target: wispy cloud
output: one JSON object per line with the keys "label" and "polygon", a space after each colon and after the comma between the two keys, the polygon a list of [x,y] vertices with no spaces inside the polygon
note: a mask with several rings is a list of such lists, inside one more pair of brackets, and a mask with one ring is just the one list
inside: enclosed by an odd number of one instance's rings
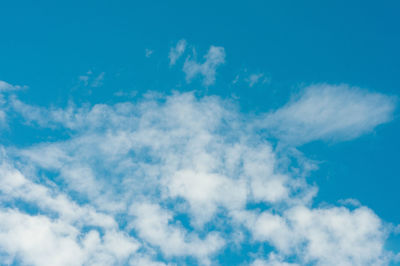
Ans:
{"label": "wispy cloud", "polygon": [[78,78],[81,83],[86,87],[86,86],[93,87],[99,87],[103,85],[104,75],[105,77],[105,72],[102,72],[96,76],[94,76],[92,71],[90,70],[84,75],[82,75]]}
{"label": "wispy cloud", "polygon": [[28,88],[27,86],[13,85],[10,84],[4,81],[1,81],[0,79],[0,92],[6,92],[15,91]]}
{"label": "wispy cloud", "polygon": [[170,62],[170,66],[175,65],[176,61],[182,56],[185,51],[187,43],[185,39],[180,39],[174,48],[173,46],[170,50],[169,56]]}
{"label": "wispy cloud", "polygon": [[153,50],[146,48],[145,51],[145,56],[148,58],[152,57],[150,56],[155,52]]}
{"label": "wispy cloud", "polygon": [[252,74],[246,79],[247,83],[248,81],[249,87],[253,87],[256,84],[260,82],[264,84],[269,83],[270,80],[267,76],[266,78],[264,73],[255,73],[257,74]]}
{"label": "wispy cloud", "polygon": [[294,144],[300,144],[315,140],[348,140],[354,138],[371,131],[377,126],[391,120],[392,118],[396,100],[392,97],[377,93],[369,92],[356,87],[351,87],[347,85],[337,85],[319,84],[306,87],[301,94],[283,107],[267,115],[265,119],[262,123],[267,128],[277,137],[284,141]]}
{"label": "wispy cloud", "polygon": [[211,46],[208,51],[204,58],[205,59],[203,63],[200,63],[190,57],[186,59],[183,68],[184,73],[185,71],[187,82],[190,82],[195,76],[199,75],[203,76],[203,85],[208,86],[214,84],[216,76],[216,71],[217,67],[225,63],[225,51],[223,47]]}
{"label": "wispy cloud", "polygon": [[235,77],[232,82],[233,85],[241,84],[243,83],[249,87],[251,88],[258,84],[259,84],[263,85],[268,84],[271,82],[271,77],[266,74],[262,72],[249,73],[249,71],[246,67],[245,69],[241,70]]}

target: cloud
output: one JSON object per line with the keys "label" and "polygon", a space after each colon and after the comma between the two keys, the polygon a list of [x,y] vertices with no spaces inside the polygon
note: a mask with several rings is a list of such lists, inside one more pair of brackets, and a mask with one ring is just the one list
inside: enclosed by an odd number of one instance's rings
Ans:
{"label": "cloud", "polygon": [[145,55],[148,59],[154,52],[154,51],[150,49],[146,48],[145,51]]}
{"label": "cloud", "polygon": [[239,81],[240,75],[236,75],[232,82],[232,84],[235,84]]}
{"label": "cloud", "polygon": [[[2,157],[0,189],[1,195],[0,199],[3,206],[0,210],[0,249],[9,255],[3,258],[7,263],[12,263],[16,257],[25,264],[30,265],[80,265],[91,262],[97,265],[110,265],[126,259],[139,248],[138,242],[119,230],[116,222],[113,217],[96,211],[90,206],[81,206],[71,200],[61,192],[41,184],[37,184],[28,179]],[[15,208],[4,207],[5,203],[10,206],[16,205],[22,201],[39,209],[39,213],[25,213]],[[96,229],[87,231],[89,227],[102,229],[102,237]]]}
{"label": "cloud", "polygon": [[27,87],[28,86],[12,85],[4,81],[1,81],[0,79],[0,92],[6,92],[15,91],[23,89],[26,89]]}
{"label": "cloud", "polygon": [[82,75],[78,78],[81,83],[86,87],[88,86],[91,87],[99,87],[103,85],[104,75],[105,77],[105,72],[101,72],[99,75],[95,76],[93,76],[93,72],[90,70],[85,74],[87,75]]}
{"label": "cloud", "polygon": [[113,217],[97,212],[90,206],[81,206],[69,199],[69,197],[60,192],[55,191],[46,186],[39,184],[37,184],[24,177],[24,176],[21,172],[4,162],[0,167],[0,174],[2,175],[2,179],[0,182],[0,191],[8,197],[1,197],[1,200],[11,202],[21,200],[31,204],[35,204],[38,209],[46,212],[55,214],[60,217],[65,221],[75,223],[77,222],[95,226],[100,226],[106,228],[112,228],[118,226]]}
{"label": "cloud", "polygon": [[94,78],[90,86],[93,87],[99,87],[103,85],[104,75],[105,77],[105,72],[101,72],[98,76]]}
{"label": "cloud", "polygon": [[258,73],[260,74],[251,74],[248,79],[249,87],[253,87],[264,75],[263,73]]}
{"label": "cloud", "polygon": [[199,63],[195,60],[188,57],[185,62],[183,68],[184,73],[185,71],[187,83],[189,82],[198,75],[203,75],[203,83],[206,87],[215,83],[216,70],[218,66],[225,63],[225,51],[223,47],[211,46],[208,51],[206,55],[204,56],[205,60],[203,63]]}
{"label": "cloud", "polygon": [[131,98],[135,97],[138,93],[136,90],[126,91],[120,90],[116,92],[113,95],[117,97],[126,97]]}
{"label": "cloud", "polygon": [[313,209],[303,206],[296,206],[285,211],[282,215],[278,215],[267,212],[263,212],[259,214],[250,213],[243,216],[247,221],[247,225],[256,241],[266,241],[275,247],[278,252],[287,256],[294,255],[295,253],[302,265],[313,263],[320,265],[386,265],[390,255],[383,252],[383,241],[386,237],[387,232],[379,218],[369,209],[365,207],[361,207],[351,211],[343,207],[335,207],[320,209]]}
{"label": "cloud", "polygon": [[249,75],[249,76],[246,80],[249,85],[249,87],[253,87],[253,86],[261,81],[263,84],[271,82],[270,81],[270,79],[266,77],[264,73],[256,73],[258,74],[253,74]]}
{"label": "cloud", "polygon": [[195,226],[201,226],[212,218],[217,211],[218,206],[223,206],[229,209],[243,208],[246,203],[246,185],[244,180],[232,180],[224,176],[201,171],[197,172],[190,170],[184,170],[176,172],[171,178],[166,180],[165,186],[168,192],[171,197],[181,197],[186,199],[189,205],[189,211],[194,217],[193,222]]}
{"label": "cloud", "polygon": [[0,128],[4,130],[6,128],[8,128],[8,99],[9,95],[8,94],[18,91],[23,90],[28,88],[28,86],[12,85],[4,81],[0,81]]}
{"label": "cloud", "polygon": [[258,259],[254,260],[251,264],[251,266],[299,266],[299,264],[295,263],[291,263],[285,262],[283,258],[276,254],[272,252],[273,253],[270,253],[267,260],[263,259]]}
{"label": "cloud", "polygon": [[316,140],[349,140],[357,137],[365,133],[371,132],[375,127],[391,120],[395,106],[395,99],[382,94],[370,92],[346,85],[338,85],[318,84],[305,88],[299,96],[281,108],[267,115],[262,123],[271,133],[283,141],[295,144],[301,144]]}
{"label": "cloud", "polygon": [[262,72],[249,73],[249,71],[246,67],[237,74],[236,75],[232,82],[233,85],[242,84],[244,81],[244,85],[246,85],[251,88],[255,86],[257,84],[268,84],[271,82],[271,78],[269,76]]}
{"label": "cloud", "polygon": [[[360,205],[349,208],[342,206],[318,208],[312,206],[318,187],[307,183],[306,176],[314,164],[301,154],[279,150],[259,132],[259,128],[254,126],[259,121],[273,121],[275,115],[282,113],[289,117],[288,109],[297,111],[306,99],[324,96],[334,97],[333,103],[342,103],[344,110],[351,100],[358,106],[376,107],[379,103],[392,103],[390,97],[347,88],[328,87],[327,92],[307,91],[297,100],[272,113],[254,117],[241,113],[231,102],[215,96],[196,97],[194,93],[178,93],[155,97],[148,96],[131,102],[77,106],[71,102],[66,108],[48,108],[29,105],[14,97],[10,97],[10,110],[37,127],[69,131],[67,136],[52,142],[43,142],[21,147],[3,147],[0,168],[0,245],[2,260],[12,263],[16,261],[34,265],[75,264],[111,265],[115,264],[148,265],[184,264],[190,262],[202,265],[223,264],[222,254],[233,247],[249,247],[258,254],[239,262],[257,265],[386,265],[394,256],[385,247],[386,240],[392,228],[386,224],[368,208]],[[294,159],[297,163],[295,171],[284,163]],[[48,247],[54,256],[45,256],[40,246]],[[363,118],[352,121],[353,125],[363,124]],[[341,132],[349,125],[340,127],[334,132]],[[272,249],[260,252],[266,245]],[[276,134],[276,126],[269,129]]]}
{"label": "cloud", "polygon": [[187,43],[185,39],[180,39],[182,40],[179,40],[175,47],[171,47],[169,55],[170,63],[171,67],[173,65],[175,65],[176,61],[182,56],[185,51]]}
{"label": "cloud", "polygon": [[211,232],[203,239],[199,239],[198,235],[191,233],[187,233],[184,228],[170,224],[173,219],[171,213],[162,209],[158,205],[154,204],[143,203],[132,206],[132,211],[136,218],[133,220],[133,227],[137,230],[140,237],[153,245],[160,247],[163,252],[166,256],[185,256],[190,255],[199,258],[203,264],[209,264],[208,257],[222,248],[225,242],[218,234]]}
{"label": "cloud", "polygon": [[76,228],[60,220],[51,220],[47,216],[39,215],[28,215],[15,210],[0,210],[0,248],[11,256],[2,262],[11,263],[16,255],[24,265],[81,265],[85,264],[98,265],[110,265],[123,262],[128,258],[131,253],[136,252],[139,246],[137,242],[120,233],[107,231],[102,237],[95,229],[85,234],[81,232]]}

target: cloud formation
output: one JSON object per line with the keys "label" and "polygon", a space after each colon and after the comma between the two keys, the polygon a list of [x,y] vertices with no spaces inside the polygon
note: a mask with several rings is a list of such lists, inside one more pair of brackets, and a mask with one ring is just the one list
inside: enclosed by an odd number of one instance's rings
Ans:
{"label": "cloud formation", "polygon": [[[69,129],[69,137],[56,141],[39,143],[24,147],[3,147],[0,168],[0,258],[8,263],[19,261],[28,265],[140,265],[182,265],[192,262],[202,265],[213,265],[223,262],[221,257],[224,252],[248,245],[254,246],[255,255],[239,262],[250,265],[387,265],[394,256],[384,245],[391,228],[366,206],[335,206],[315,207],[313,201],[318,187],[307,183],[305,176],[312,163],[294,153],[277,151],[272,143],[259,133],[258,121],[263,121],[273,133],[284,141],[291,140],[290,133],[298,131],[301,142],[337,136],[341,139],[353,138],[390,119],[395,104],[390,97],[343,86],[324,85],[307,89],[300,97],[274,112],[254,118],[239,112],[232,103],[214,96],[197,97],[192,93],[177,93],[159,98],[148,97],[137,101],[79,107],[71,104],[65,108],[47,108],[29,105],[14,97],[9,98],[10,110],[32,124],[42,128]],[[203,64],[192,63],[199,67],[221,61],[223,50],[211,47]],[[298,161],[298,168],[294,173],[281,162],[289,159]],[[271,249],[259,253],[266,245]],[[314,121],[309,115],[316,115]]]}
{"label": "cloud formation", "polygon": [[394,111],[396,99],[379,93],[369,92],[356,87],[351,87],[347,85],[339,85],[319,84],[306,87],[301,94],[283,107],[267,115],[262,123],[271,131],[271,133],[280,139],[293,144],[302,144],[310,141],[319,140],[349,140],[371,131],[377,126],[391,120]]}

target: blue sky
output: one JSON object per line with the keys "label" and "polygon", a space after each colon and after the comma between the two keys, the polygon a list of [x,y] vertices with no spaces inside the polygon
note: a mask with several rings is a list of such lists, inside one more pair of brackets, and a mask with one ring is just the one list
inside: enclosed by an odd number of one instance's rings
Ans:
{"label": "blue sky", "polygon": [[398,106],[400,79],[400,37],[398,33],[400,4],[395,1],[284,1],[277,1],[91,1],[3,1],[0,5],[0,125],[1,129],[0,200],[0,265],[339,265],[400,265],[400,236],[399,188],[400,128]]}

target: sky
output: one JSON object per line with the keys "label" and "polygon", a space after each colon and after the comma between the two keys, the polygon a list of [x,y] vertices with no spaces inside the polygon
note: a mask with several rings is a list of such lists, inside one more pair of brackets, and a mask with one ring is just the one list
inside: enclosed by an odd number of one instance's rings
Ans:
{"label": "sky", "polygon": [[141,265],[145,266],[206,265],[294,266],[299,265],[335,266],[340,265],[400,265],[400,163],[400,120],[399,116],[400,72],[400,3],[396,1],[291,1],[285,0],[255,1],[92,1],[21,1],[0,2],[0,265]]}

